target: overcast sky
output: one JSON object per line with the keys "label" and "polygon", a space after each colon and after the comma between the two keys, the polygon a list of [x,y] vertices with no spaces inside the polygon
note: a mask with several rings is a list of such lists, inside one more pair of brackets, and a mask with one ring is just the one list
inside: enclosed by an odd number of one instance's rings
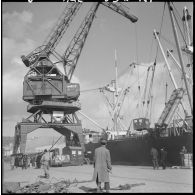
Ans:
{"label": "overcast sky", "polygon": [[[145,65],[146,67],[141,66],[130,73],[130,76],[126,86],[131,86],[131,90],[126,97],[121,112],[123,116],[124,124],[128,127],[132,119],[143,115],[143,110],[137,106],[141,96],[137,91],[138,83],[144,91],[147,69],[148,65],[153,64],[156,54],[157,43],[153,35],[153,29],[160,30],[163,12],[164,2],[149,3],[130,2],[124,4],[130,8],[130,12],[139,18],[137,23],[133,24],[127,19],[104,6],[100,5],[75,70],[73,80],[80,83],[81,90],[91,89],[101,87],[111,82],[115,76],[115,68],[114,53],[116,48],[117,54],[118,73],[124,72],[119,79],[119,84],[122,88],[127,81],[128,67],[132,62],[137,62]],[[3,86],[3,114],[2,118],[3,126],[3,135],[13,137],[16,123],[29,116],[26,110],[27,103],[22,100],[23,90],[23,79],[28,70],[22,62],[20,56],[28,54],[43,43],[58,17],[64,9],[66,3],[26,3],[12,3],[2,3],[2,12],[3,45],[2,49],[3,61],[3,68],[2,72],[3,80],[2,86]],[[173,85],[168,74],[161,52],[158,49],[157,62],[153,92],[154,100],[151,123],[157,122],[158,118],[163,110],[165,98],[165,83],[168,82],[168,95],[169,97],[173,89]],[[101,94],[98,90],[90,92],[83,92],[79,98],[82,106],[82,112],[89,116],[103,127],[112,126],[107,107]],[[73,22],[55,50],[62,55],[70,41],[92,4],[93,3],[84,3],[78,14],[74,19]],[[163,19],[162,32],[163,37],[162,42],[164,49],[174,49],[174,54],[177,59],[174,39],[168,10],[166,5]],[[175,2],[174,4],[181,17],[183,8],[186,5],[191,15],[193,12],[193,4],[190,2]],[[77,114],[82,121],[82,126],[86,128],[98,129],[94,125],[82,116]],[[180,75],[176,67],[172,64],[173,72],[179,86],[181,86]],[[37,135],[45,134],[42,128],[35,133]],[[188,109],[189,105],[186,103]]]}

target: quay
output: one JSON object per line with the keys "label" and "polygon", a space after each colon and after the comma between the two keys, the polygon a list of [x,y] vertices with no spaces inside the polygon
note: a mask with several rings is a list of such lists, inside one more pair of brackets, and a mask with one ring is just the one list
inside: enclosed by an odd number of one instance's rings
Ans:
{"label": "quay", "polygon": [[[146,193],[154,192],[159,193],[179,193],[184,192],[193,193],[193,169],[187,169],[173,168],[169,167],[163,171],[162,167],[157,170],[153,170],[153,168],[149,166],[131,166],[113,165],[113,169],[110,175],[110,186],[111,188],[110,193],[139,193],[137,192]],[[73,181],[76,179],[77,183],[71,184],[68,190],[71,193],[95,193],[96,185],[94,181],[89,181],[92,179],[93,171],[93,165],[72,166],[66,167],[50,167],[50,178],[48,179],[38,177],[43,174],[43,169],[36,169],[31,167],[27,169],[23,170],[19,167],[11,171],[8,164],[4,164],[3,170],[3,183],[16,182],[20,182],[20,187],[40,181],[51,184],[52,182],[56,182],[62,180],[68,180]],[[119,185],[124,185],[128,184],[132,187],[130,189],[116,190]]]}

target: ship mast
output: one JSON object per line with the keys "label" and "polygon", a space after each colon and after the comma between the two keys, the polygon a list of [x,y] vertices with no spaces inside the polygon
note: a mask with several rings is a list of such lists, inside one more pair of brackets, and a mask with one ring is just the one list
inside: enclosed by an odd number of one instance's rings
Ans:
{"label": "ship mast", "polygon": [[[114,99],[114,107],[116,107],[118,95],[118,75],[117,60],[117,53],[115,48],[115,84]],[[114,109],[114,132],[117,132],[117,137],[119,134],[118,135],[118,130],[117,119],[118,121],[117,117],[118,119],[117,115],[117,111],[118,110]]]}
{"label": "ship mast", "polygon": [[175,80],[173,75],[169,64],[164,51],[158,36],[156,31],[154,28],[154,35],[158,42],[160,48],[163,56],[165,60],[168,71],[172,81],[175,88],[176,89],[178,89],[178,87]]}
{"label": "ship mast", "polygon": [[193,109],[192,105],[191,98],[188,87],[186,76],[184,68],[184,65],[181,52],[180,47],[180,45],[178,39],[177,31],[175,25],[175,23],[173,15],[173,9],[171,5],[170,6],[170,2],[166,2],[168,3],[168,9],[170,14],[171,22],[173,30],[175,41],[176,42],[177,50],[179,57],[180,63],[182,70],[182,72],[184,80],[187,93],[188,97],[191,110],[191,114],[193,115]]}

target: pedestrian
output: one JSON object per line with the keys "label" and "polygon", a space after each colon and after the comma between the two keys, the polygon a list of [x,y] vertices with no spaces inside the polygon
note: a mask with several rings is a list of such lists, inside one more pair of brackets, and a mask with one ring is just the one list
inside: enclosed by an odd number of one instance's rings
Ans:
{"label": "pedestrian", "polygon": [[23,165],[26,170],[28,166],[28,159],[27,155],[24,155],[23,160]]}
{"label": "pedestrian", "polygon": [[166,169],[167,157],[167,153],[164,148],[161,148],[160,153],[160,159],[161,165],[163,169]]}
{"label": "pedestrian", "polygon": [[152,157],[153,169],[157,169],[156,168],[158,169],[159,168],[158,159],[158,152],[156,148],[152,147],[150,153]]}
{"label": "pedestrian", "polygon": [[95,149],[94,162],[94,167],[93,180],[96,181],[97,187],[97,192],[101,192],[101,182],[105,183],[104,184],[104,188],[108,194],[110,187],[109,172],[111,172],[112,168],[111,163],[110,152],[106,147],[106,143],[108,142],[104,139],[101,139],[100,141],[101,145],[100,147]]}
{"label": "pedestrian", "polygon": [[31,167],[31,159],[29,155],[27,158],[27,166],[28,168]]}
{"label": "pedestrian", "polygon": [[25,156],[23,154],[20,158],[20,165],[22,169],[22,171],[25,167]]}
{"label": "pedestrian", "polygon": [[184,160],[185,156],[185,155],[187,152],[186,148],[184,147],[186,146],[183,146],[180,152],[181,166],[185,166]]}
{"label": "pedestrian", "polygon": [[35,158],[37,157],[33,156],[31,159],[32,167],[35,167]]}
{"label": "pedestrian", "polygon": [[15,159],[14,155],[11,155],[10,166],[12,171],[14,169],[15,163]]}
{"label": "pedestrian", "polygon": [[17,155],[16,154],[15,159],[14,165],[17,169],[19,166],[19,159]]}
{"label": "pedestrian", "polygon": [[47,152],[47,148],[46,150],[45,148],[43,156],[41,158],[41,162],[44,172],[44,174],[45,178],[49,178],[49,164],[50,156],[48,150]]}

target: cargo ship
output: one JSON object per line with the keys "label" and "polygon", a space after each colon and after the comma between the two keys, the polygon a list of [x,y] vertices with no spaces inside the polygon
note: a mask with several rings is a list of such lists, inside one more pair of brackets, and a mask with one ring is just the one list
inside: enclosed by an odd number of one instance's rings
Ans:
{"label": "cargo ship", "polygon": [[[191,109],[191,113],[193,112],[191,96],[193,96],[189,89],[191,87],[192,92],[193,80],[189,75],[193,75],[192,70],[193,63],[192,59],[193,53],[193,48],[192,37],[190,37],[190,24],[191,18],[186,7],[184,8],[182,21],[186,30],[188,28],[188,40],[188,44],[184,47],[180,47],[178,40],[174,18],[173,16],[175,11],[171,3],[168,3],[168,7],[170,15],[172,27],[177,47],[178,54],[180,61],[179,63],[176,61],[171,50],[167,50],[167,54],[166,56],[159,38],[161,35],[154,30],[154,35],[165,61],[166,66],[169,71],[169,75],[174,86],[175,87],[170,96],[168,102],[165,97],[165,105],[163,111],[157,121],[151,129],[149,117],[138,117],[132,120],[130,124],[133,124],[134,134],[129,128],[123,131],[119,130],[120,117],[119,119],[121,106],[123,103],[125,97],[121,97],[123,101],[119,101],[120,97],[118,87],[117,68],[116,69],[116,74],[115,81],[108,85],[101,89],[101,91],[106,91],[113,92],[114,99],[113,102],[106,102],[110,105],[114,105],[111,113],[113,124],[113,128],[109,131],[104,132],[104,135],[108,139],[107,147],[110,151],[111,155],[112,164],[145,165],[151,165],[152,163],[150,153],[151,147],[155,147],[159,152],[162,147],[167,151],[167,166],[177,166],[181,165],[180,152],[183,146],[185,146],[190,157],[191,166],[193,159],[193,116],[191,114],[187,114],[186,109],[183,104],[184,100],[184,96],[186,97]],[[97,137],[95,142],[93,139],[93,133],[88,133],[91,137],[85,145],[85,149],[86,157],[90,159],[93,163],[94,150],[100,146]],[[178,87],[167,59],[169,57],[173,58],[172,59],[179,69],[183,80],[185,81],[185,87]],[[185,67],[181,56],[181,52],[185,53],[191,60]],[[153,81],[156,63],[156,60],[152,66],[152,73],[153,75],[151,79]],[[178,113],[178,109],[180,105],[183,110],[183,115]],[[129,87],[120,92],[123,95],[129,91]],[[147,99],[149,100],[141,102],[144,104],[151,103],[153,99]],[[134,68],[142,64],[132,63],[130,66]],[[117,64],[115,57],[115,65]],[[184,70],[188,69],[188,73]],[[139,85],[137,89],[141,89]],[[99,138],[103,136],[102,134]],[[166,87],[167,89],[167,82]],[[167,90],[166,95],[167,97]]]}
{"label": "cargo ship", "polygon": [[[159,151],[163,146],[167,152],[167,166],[177,166],[181,165],[180,156],[179,152],[184,145],[187,149],[188,153],[193,153],[193,137],[191,133],[184,133],[183,135],[173,136],[161,137],[157,137],[149,133],[143,136],[131,136],[119,139],[112,140],[108,140],[107,147],[110,151],[111,156],[112,164],[137,165],[145,165],[147,166],[152,164],[150,152],[152,146],[156,147]],[[88,157],[93,163],[93,158],[95,149],[100,146],[99,142],[93,143],[95,142],[90,142],[85,145],[86,152]]]}

